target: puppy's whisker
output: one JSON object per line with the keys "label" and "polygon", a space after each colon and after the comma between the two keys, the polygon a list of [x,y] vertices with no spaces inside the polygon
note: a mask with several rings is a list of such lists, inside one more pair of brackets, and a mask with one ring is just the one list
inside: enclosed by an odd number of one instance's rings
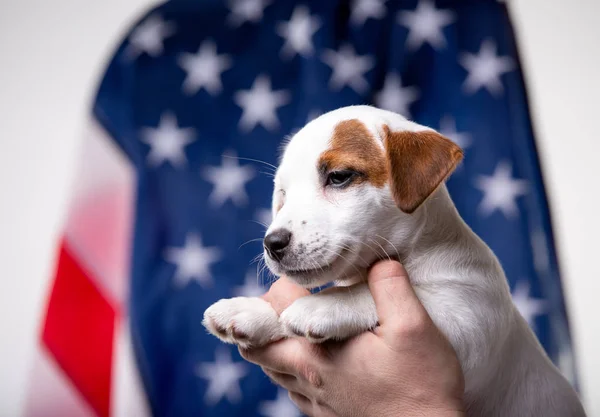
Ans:
{"label": "puppy's whisker", "polygon": [[311,264],[313,269],[318,269],[322,272],[324,272],[324,270],[322,266],[317,262],[314,259],[314,257],[310,256],[309,255],[308,259]]}
{"label": "puppy's whisker", "polygon": [[251,239],[241,244],[238,248],[238,250],[242,248],[244,246],[250,243],[258,241],[262,241],[262,238],[257,238],[255,239]]}
{"label": "puppy's whisker", "polygon": [[[323,249],[327,251],[335,254],[341,258],[343,259],[356,270],[359,275],[360,275],[360,270],[351,262],[345,257],[337,252],[330,249],[324,247]],[[347,279],[347,277],[346,273],[343,274],[345,275]]]}
{"label": "puppy's whisker", "polygon": [[364,264],[368,264],[362,256],[361,257],[359,251],[355,250],[349,246],[345,244],[333,244],[339,249],[345,250],[347,251],[351,254],[357,256]]}
{"label": "puppy's whisker", "polygon": [[263,260],[264,254],[262,253],[260,253],[254,257],[250,262],[250,266],[251,265],[255,263],[260,263],[261,260]]}
{"label": "puppy's whisker", "polygon": [[[378,260],[380,260],[385,259],[387,255],[385,252],[385,250],[384,249],[381,255],[380,251],[384,248],[381,248],[380,244],[377,248],[370,245],[366,242],[364,243],[375,252],[377,256]],[[371,238],[367,239],[373,243],[377,243]]]}
{"label": "puppy's whisker", "polygon": [[[347,258],[339,253],[335,251],[331,250],[327,248],[322,248],[324,249],[335,254],[343,259],[356,270],[359,275],[361,274],[361,273],[357,266]],[[356,256],[363,261],[363,264],[365,262],[363,258],[357,253],[359,252],[352,251],[349,247],[342,245],[338,244],[334,244],[334,246],[338,249],[345,249],[349,251],[352,254]]]}
{"label": "puppy's whisker", "polygon": [[373,239],[369,239],[378,245],[381,249],[387,259],[391,261],[391,258],[380,243]]}
{"label": "puppy's whisker", "polygon": [[[344,236],[344,240],[348,240],[352,242],[366,245],[366,246],[373,251],[378,258],[382,258],[378,251],[378,249],[372,246],[367,242],[363,240],[359,240],[359,239],[349,235],[345,235],[347,236]],[[364,258],[360,257],[358,253],[354,253],[366,264],[368,264],[369,263],[364,260]],[[350,249],[349,246],[348,249]]]}
{"label": "puppy's whisker", "polygon": [[[272,272],[268,269],[264,256],[264,253],[260,253],[258,261],[258,274],[260,278],[261,285],[266,286],[274,281],[278,278],[274,275],[270,273]],[[265,278],[266,275],[266,280]]]}
{"label": "puppy's whisker", "polygon": [[266,282],[269,284],[271,284],[275,282],[279,277],[272,273],[265,263],[264,268],[263,266],[263,271],[266,276]]}
{"label": "puppy's whisker", "polygon": [[355,238],[348,236],[349,240],[353,240],[356,242],[358,242],[365,245],[375,254],[378,259],[384,259],[385,255],[382,256],[379,252],[378,248],[375,248],[366,241],[361,241],[356,238]]}
{"label": "puppy's whisker", "polygon": [[[260,266],[257,272],[259,276],[261,286],[266,286],[267,281],[269,277],[269,272],[266,264],[263,257],[260,262],[262,263],[262,266]],[[267,280],[265,280],[265,270],[267,274]]]}
{"label": "puppy's whisker", "polygon": [[248,221],[256,223],[262,226],[266,229],[268,229],[269,225],[260,221],[252,219],[249,219]]}
{"label": "puppy's whisker", "polygon": [[275,177],[275,173],[262,171],[259,171],[259,174],[262,174],[267,176],[273,178]]}
{"label": "puppy's whisker", "polygon": [[226,154],[221,156],[232,159],[243,160],[248,161],[261,163],[271,168],[275,171],[277,170],[277,167],[274,165],[265,161],[260,160],[251,158],[241,157]]}
{"label": "puppy's whisker", "polygon": [[398,258],[399,261],[401,259],[400,254],[398,250],[394,244],[390,241],[384,237],[378,234],[376,234],[376,236],[382,239],[388,243],[390,245],[391,245],[394,250],[395,251]]}

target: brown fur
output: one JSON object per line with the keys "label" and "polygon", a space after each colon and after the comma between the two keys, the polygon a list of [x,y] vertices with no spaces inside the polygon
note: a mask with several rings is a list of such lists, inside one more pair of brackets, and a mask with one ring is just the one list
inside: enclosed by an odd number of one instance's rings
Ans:
{"label": "brown fur", "polygon": [[386,184],[388,177],[385,156],[381,150],[377,145],[374,138],[362,122],[356,119],[352,119],[340,122],[335,128],[331,141],[331,147],[320,156],[318,163],[318,168],[324,167],[328,171],[350,169],[363,173],[365,176],[358,177],[355,182],[357,184],[361,182],[368,181],[378,188],[382,187]]}
{"label": "brown fur", "polygon": [[463,152],[455,143],[434,131],[408,132],[410,131],[394,132],[386,125],[384,129],[385,133],[385,145],[390,174],[390,187],[397,205],[403,212],[410,213],[414,212],[437,187],[448,177],[463,158]]}
{"label": "brown fur", "polygon": [[357,184],[367,181],[376,187],[381,188],[389,181],[392,194],[398,206],[403,212],[413,213],[425,200],[451,173],[462,159],[464,152],[455,144],[435,131],[409,132],[392,132],[388,126],[384,125],[384,134],[385,154],[380,148],[372,135],[362,122],[356,119],[341,121],[335,128],[331,141],[331,147],[320,156],[317,167],[329,171],[351,169],[365,174],[353,182]]}

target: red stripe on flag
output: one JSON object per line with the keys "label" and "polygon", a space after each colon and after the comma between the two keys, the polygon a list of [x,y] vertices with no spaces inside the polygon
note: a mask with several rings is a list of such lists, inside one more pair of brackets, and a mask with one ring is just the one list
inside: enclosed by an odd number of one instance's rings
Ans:
{"label": "red stripe on flag", "polygon": [[61,246],[56,275],[48,306],[42,337],[43,341],[62,369],[100,417],[108,417],[110,408],[110,390],[115,320],[115,310],[98,290],[86,271],[81,267],[63,242]]}

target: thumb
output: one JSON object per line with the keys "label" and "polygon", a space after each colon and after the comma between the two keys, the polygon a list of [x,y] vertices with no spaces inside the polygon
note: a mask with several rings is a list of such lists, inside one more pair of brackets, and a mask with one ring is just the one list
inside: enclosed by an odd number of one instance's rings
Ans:
{"label": "thumb", "polygon": [[425,312],[424,308],[417,297],[411,284],[406,270],[399,262],[393,261],[381,261],[372,266],[368,274],[368,285],[375,302],[380,326],[384,328],[390,325],[398,325],[399,322],[405,321],[407,317],[414,317]]}
{"label": "thumb", "polygon": [[277,313],[280,314],[297,299],[308,295],[311,293],[304,288],[296,284],[286,277],[281,277],[272,284],[268,292],[261,297],[261,298],[270,303]]}

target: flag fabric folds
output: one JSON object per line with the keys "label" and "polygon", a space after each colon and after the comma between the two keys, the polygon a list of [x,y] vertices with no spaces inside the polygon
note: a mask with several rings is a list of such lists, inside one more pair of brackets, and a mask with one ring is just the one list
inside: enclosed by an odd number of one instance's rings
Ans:
{"label": "flag fabric folds", "polygon": [[282,140],[319,114],[351,104],[371,104],[394,111],[441,132],[465,149],[465,159],[447,185],[464,220],[493,248],[505,269],[516,304],[554,362],[575,383],[573,356],[549,213],[514,35],[505,4],[491,0],[431,0],[275,1],[270,0],[172,1],[154,8],[136,23],[114,54],[99,85],[86,133],[72,202],[43,321],[28,410],[29,416],[235,416],[294,417],[300,415],[283,391],[272,385],[259,368],[243,361],[234,347],[220,343],[200,325],[204,310],[218,299],[241,295],[258,295],[265,291],[255,260],[262,250],[261,238],[270,219],[271,168],[254,160],[276,164]]}

